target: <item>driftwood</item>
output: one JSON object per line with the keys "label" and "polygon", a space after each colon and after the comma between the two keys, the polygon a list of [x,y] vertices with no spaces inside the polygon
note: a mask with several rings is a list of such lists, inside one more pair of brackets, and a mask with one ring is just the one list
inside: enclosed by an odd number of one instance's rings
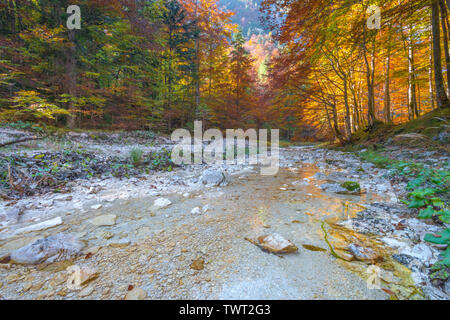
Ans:
{"label": "driftwood", "polygon": [[43,137],[38,137],[34,136],[32,137],[24,138],[0,144],[0,147],[3,147],[19,143],[28,141],[37,140],[43,139]]}

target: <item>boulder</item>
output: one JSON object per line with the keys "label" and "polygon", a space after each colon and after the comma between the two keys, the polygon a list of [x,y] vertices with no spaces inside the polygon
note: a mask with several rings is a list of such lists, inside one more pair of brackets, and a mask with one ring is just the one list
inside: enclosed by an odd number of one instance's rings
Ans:
{"label": "boulder", "polygon": [[382,261],[382,257],[379,255],[374,251],[372,249],[363,247],[355,243],[353,243],[348,246],[348,250],[355,258],[357,260],[365,262],[369,262],[374,263],[372,262]]}
{"label": "boulder", "polygon": [[165,198],[159,198],[154,201],[154,205],[153,206],[158,209],[167,207],[172,204],[171,201]]}
{"label": "boulder", "polygon": [[409,247],[403,249],[400,253],[417,259],[423,263],[427,265],[429,265],[433,258],[433,253],[431,249],[428,245],[424,243],[420,243],[411,248]]}
{"label": "boulder", "polygon": [[292,253],[298,251],[298,247],[290,241],[285,239],[281,235],[274,233],[275,234],[261,236],[256,239],[257,240],[246,238],[246,240],[258,246],[262,249],[268,251],[272,253]]}
{"label": "boulder", "polygon": [[200,182],[205,185],[214,186],[219,186],[225,183],[226,179],[225,175],[223,171],[219,169],[207,169],[209,170],[205,170],[200,178]]}
{"label": "boulder", "polygon": [[18,223],[19,217],[23,212],[24,211],[23,208],[10,208],[8,209],[4,209],[0,211],[0,222],[6,222],[6,224]]}
{"label": "boulder", "polygon": [[326,192],[335,193],[343,193],[348,191],[340,185],[336,183],[325,183],[320,186],[320,188]]}
{"label": "boulder", "polygon": [[45,262],[49,263],[54,262],[68,260],[74,258],[80,254],[84,246],[84,244],[74,237],[66,234],[61,233],[56,235],[45,238],[39,239],[34,242],[16,250],[11,253],[11,262],[19,264],[39,264]]}

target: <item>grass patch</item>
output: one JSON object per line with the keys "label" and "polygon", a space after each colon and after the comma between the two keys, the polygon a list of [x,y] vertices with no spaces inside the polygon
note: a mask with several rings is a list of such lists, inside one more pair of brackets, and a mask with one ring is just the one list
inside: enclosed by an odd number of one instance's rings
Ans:
{"label": "grass patch", "polygon": [[141,162],[143,157],[144,152],[140,149],[136,148],[134,149],[132,149],[130,153],[130,157],[131,161],[134,166],[138,166]]}
{"label": "grass patch", "polygon": [[356,182],[350,181],[347,182],[344,182],[344,183],[340,185],[347,190],[353,192],[361,189],[360,184]]}

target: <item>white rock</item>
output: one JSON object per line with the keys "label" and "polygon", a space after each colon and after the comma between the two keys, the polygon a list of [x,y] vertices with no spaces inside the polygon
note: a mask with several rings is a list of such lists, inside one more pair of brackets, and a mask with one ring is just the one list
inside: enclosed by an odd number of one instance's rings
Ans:
{"label": "white rock", "polygon": [[226,179],[225,175],[223,171],[219,169],[209,169],[204,171],[200,179],[201,183],[205,185],[216,186],[220,186],[220,185],[225,183]]}
{"label": "white rock", "polygon": [[418,259],[419,260],[423,263],[427,265],[429,265],[433,259],[433,255],[432,251],[430,247],[424,243],[420,243],[412,248],[406,248],[400,251],[400,253],[405,254]]}
{"label": "white rock", "polygon": [[195,214],[196,215],[201,214],[201,211],[200,207],[196,207],[191,210],[191,214]]}
{"label": "white rock", "polygon": [[124,299],[127,300],[144,300],[147,296],[147,292],[140,288],[135,288],[133,289],[127,293]]}
{"label": "white rock", "polygon": [[102,204],[97,204],[92,206],[91,205],[91,209],[96,210],[100,209],[102,206]]}
{"label": "white rock", "polygon": [[89,220],[90,223],[96,226],[111,226],[116,224],[116,222],[117,216],[113,214],[109,214],[105,215],[102,215]]}
{"label": "white rock", "polygon": [[67,260],[78,256],[85,245],[77,239],[70,235],[61,233],[47,238],[39,239],[19,249],[15,250],[11,253],[11,260],[16,263],[23,264],[38,264],[44,262],[53,262]]}
{"label": "white rock", "polygon": [[1,208],[0,213],[0,221],[4,221],[8,224],[13,223],[17,223],[19,219],[20,214],[24,211],[22,210],[24,209],[18,208],[5,209]]}
{"label": "white rock", "polygon": [[407,244],[403,242],[396,239],[387,237],[383,237],[382,239],[381,237],[381,241],[388,245],[390,247],[394,249],[399,249],[404,248],[408,245]]}
{"label": "white rock", "polygon": [[289,253],[298,251],[298,249],[291,241],[287,240],[278,234],[274,233],[274,234],[262,236],[258,237],[256,240],[247,238],[246,239],[256,245],[263,249],[273,253]]}
{"label": "white rock", "polygon": [[59,217],[49,220],[43,222],[18,229],[13,233],[15,234],[19,234],[28,232],[44,230],[50,228],[57,226],[62,224],[62,220],[61,217]]}
{"label": "white rock", "polygon": [[153,206],[157,208],[164,208],[169,206],[173,203],[171,201],[165,198],[159,198],[154,201],[154,205]]}
{"label": "white rock", "polygon": [[92,294],[94,290],[93,286],[87,286],[87,287],[81,290],[78,295],[81,297],[85,297],[90,295]]}

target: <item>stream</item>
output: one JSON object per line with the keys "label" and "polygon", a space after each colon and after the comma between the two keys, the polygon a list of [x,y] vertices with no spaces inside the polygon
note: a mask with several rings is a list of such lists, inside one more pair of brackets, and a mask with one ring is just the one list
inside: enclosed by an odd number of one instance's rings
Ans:
{"label": "stream", "polygon": [[[35,266],[14,265],[0,269],[2,279],[7,280],[0,284],[2,298],[39,299],[121,299],[131,290],[139,288],[147,299],[387,299],[424,298],[411,280],[409,270],[389,258],[392,252],[374,236],[359,234],[345,227],[345,222],[352,218],[369,203],[388,201],[387,196],[368,192],[358,196],[329,193],[319,188],[314,176],[319,170],[315,164],[296,162],[281,169],[276,176],[262,176],[255,173],[235,174],[229,177],[227,186],[198,188],[185,192],[170,192],[113,199],[94,209],[87,201],[81,209],[65,210],[64,223],[46,230],[13,235],[19,226],[6,230],[12,235],[1,241],[1,250],[8,250],[39,238],[63,232],[75,234],[86,243],[85,255],[73,260]],[[245,239],[276,233],[293,242],[300,249],[295,253],[282,255],[265,252]],[[372,288],[366,284],[373,264],[354,260],[345,250],[350,243],[358,243],[375,251],[383,259],[375,263],[378,271],[377,277],[381,279],[377,288]],[[93,268],[99,275],[80,291],[66,288],[67,268],[72,265]],[[160,195],[170,200],[171,205],[156,209],[152,204]],[[88,222],[96,216],[114,218],[112,222],[98,225]]]}

